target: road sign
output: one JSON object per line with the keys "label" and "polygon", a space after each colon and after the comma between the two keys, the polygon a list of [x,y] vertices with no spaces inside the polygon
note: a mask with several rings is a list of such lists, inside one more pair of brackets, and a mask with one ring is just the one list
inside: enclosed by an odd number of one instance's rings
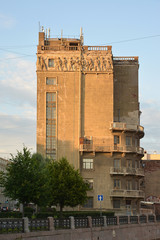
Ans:
{"label": "road sign", "polygon": [[98,201],[103,201],[103,195],[98,195]]}

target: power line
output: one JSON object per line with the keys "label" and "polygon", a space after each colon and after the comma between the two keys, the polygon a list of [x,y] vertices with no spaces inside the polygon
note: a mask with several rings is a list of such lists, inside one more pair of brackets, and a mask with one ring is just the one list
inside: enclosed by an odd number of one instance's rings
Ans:
{"label": "power line", "polygon": [[21,53],[14,51],[9,50],[1,48],[0,47],[0,51],[2,51],[16,54],[21,55],[23,56],[15,57],[1,58],[0,61],[2,61],[10,59],[14,59],[26,57],[33,57],[34,56],[35,58],[35,55],[31,55],[23,53]]}
{"label": "power line", "polygon": [[[160,34],[156,34],[158,35],[154,35],[142,37],[129,39],[117,41],[112,42],[108,42],[107,44],[121,43],[125,42],[134,41],[141,40],[145,39],[152,38],[160,37]],[[33,47],[37,47],[37,45],[17,45],[13,46],[0,46],[0,50],[8,51],[2,48],[9,48],[7,49],[14,48],[26,48]],[[56,37],[59,35],[54,35],[54,37]],[[106,45],[106,42],[105,44],[100,44],[102,45]],[[67,37],[72,37],[70,36],[69,36]],[[19,52],[18,54],[20,54]],[[26,55],[25,53],[24,55]]]}
{"label": "power line", "polygon": [[1,57],[0,61],[9,60],[7,59],[12,60],[13,59],[14,60],[15,59],[29,57],[35,57],[35,55],[28,55],[24,56],[14,57],[13,58],[11,57],[7,58],[3,58],[3,60]]}
{"label": "power line", "polygon": [[[108,42],[107,44],[111,44],[119,43],[128,42],[141,40],[146,39],[160,37],[160,35],[151,35],[153,36],[148,36],[144,37],[136,38],[124,40],[112,42]],[[102,44],[105,45],[106,45],[106,44]]]}
{"label": "power line", "polygon": [[[4,46],[2,47],[1,45],[0,50],[3,51],[4,51],[16,54],[23,55],[18,57],[17,57],[1,58],[0,61],[8,60],[11,59],[11,60],[14,59],[28,57],[35,57],[35,55],[31,55],[23,53],[19,53],[17,52],[4,49],[5,48],[9,48],[7,49],[14,48],[23,48],[30,47],[34,47],[37,45],[26,45],[22,46],[24,45],[20,46],[20,45],[18,46]],[[110,44],[122,43],[135,41],[147,39],[152,38],[160,37],[159,33],[158,35],[154,35],[148,36],[137,38],[128,39],[119,41],[109,42],[104,44],[100,44],[98,45],[102,46]]]}
{"label": "power line", "polygon": [[14,51],[8,50],[1,48],[0,49],[2,51],[8,52],[21,55],[28,56],[28,54],[16,52]]}
{"label": "power line", "polygon": [[14,46],[0,46],[1,50],[3,48],[9,48],[7,49],[16,48],[26,48],[35,47],[38,45],[18,45]]}

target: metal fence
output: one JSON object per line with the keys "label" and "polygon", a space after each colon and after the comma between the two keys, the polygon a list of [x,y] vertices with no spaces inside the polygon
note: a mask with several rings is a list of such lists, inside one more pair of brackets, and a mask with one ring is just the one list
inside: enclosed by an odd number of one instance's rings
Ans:
{"label": "metal fence", "polygon": [[73,217],[62,219],[54,219],[51,217],[47,219],[34,219],[27,220],[27,218],[21,219],[0,219],[0,234],[7,233],[17,233],[26,232],[26,226],[27,224],[28,231],[32,232],[35,231],[47,231],[55,229],[55,230],[62,229],[73,229],[95,227],[100,227],[116,225],[131,224],[139,224],[155,222],[155,221],[160,222],[160,215],[156,216],[152,215],[145,216],[147,215],[141,215],[139,216],[126,216],[98,217],[83,217],[77,218],[79,217]]}
{"label": "metal fence", "polygon": [[44,231],[49,230],[49,226],[48,221],[47,219],[43,220],[44,219],[36,219],[34,220],[29,220],[29,224],[27,225],[29,225],[29,229],[31,232],[36,231]]}
{"label": "metal fence", "polygon": [[160,222],[160,215],[156,215],[156,221],[159,222]]}
{"label": "metal fence", "polygon": [[55,229],[70,229],[71,227],[70,219],[68,218],[64,219],[54,219],[54,225]]}
{"label": "metal fence", "polygon": [[23,219],[0,219],[0,232],[1,234],[6,233],[19,233],[23,232]]}
{"label": "metal fence", "polygon": [[119,223],[120,225],[127,224],[128,224],[128,216],[120,216],[119,219]]}
{"label": "metal fence", "polygon": [[140,223],[146,223],[147,221],[147,216],[146,215],[142,215],[139,217]]}
{"label": "metal fence", "polygon": [[149,215],[148,218],[148,222],[154,222],[155,220],[155,219],[153,215]]}
{"label": "metal fence", "polygon": [[76,228],[88,228],[89,226],[88,222],[88,218],[74,218],[75,229]]}
{"label": "metal fence", "polygon": [[106,220],[106,224],[109,225],[117,225],[117,217],[115,216],[111,217],[107,217]]}
{"label": "metal fence", "polygon": [[133,224],[138,224],[138,216],[130,216],[130,223]]}
{"label": "metal fence", "polygon": [[92,226],[95,227],[104,226],[104,218],[102,217],[96,217],[98,218],[93,217],[92,220]]}

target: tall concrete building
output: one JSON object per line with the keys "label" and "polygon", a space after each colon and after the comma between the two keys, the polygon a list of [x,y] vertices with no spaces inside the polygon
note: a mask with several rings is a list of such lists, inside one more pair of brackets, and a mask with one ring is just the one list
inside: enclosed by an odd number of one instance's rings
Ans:
{"label": "tall concrete building", "polygon": [[104,196],[101,202],[101,208],[105,210],[113,210],[120,213],[137,213],[139,210],[139,203],[144,197],[144,193],[140,187],[140,182],[144,175],[143,169],[141,169],[141,159],[143,155],[143,150],[140,146],[140,140],[144,135],[144,130],[140,123],[140,116],[138,92],[138,67],[139,69],[138,57],[113,57],[111,46],[85,46],[83,43],[83,34],[81,33],[79,39],[65,38],[52,38],[43,31],[39,33],[39,42],[37,50],[37,151],[56,160],[60,159],[64,155],[75,168],[80,170],[81,175],[90,183],[92,189],[88,194],[88,202],[81,209],[99,209],[100,203],[98,195]]}

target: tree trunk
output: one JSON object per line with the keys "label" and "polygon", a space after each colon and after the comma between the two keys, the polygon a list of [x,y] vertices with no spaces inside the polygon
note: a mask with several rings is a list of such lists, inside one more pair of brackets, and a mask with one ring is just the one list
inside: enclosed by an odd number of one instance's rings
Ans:
{"label": "tree trunk", "polygon": [[63,215],[62,211],[63,213],[63,205],[60,204],[60,217],[61,219]]}

